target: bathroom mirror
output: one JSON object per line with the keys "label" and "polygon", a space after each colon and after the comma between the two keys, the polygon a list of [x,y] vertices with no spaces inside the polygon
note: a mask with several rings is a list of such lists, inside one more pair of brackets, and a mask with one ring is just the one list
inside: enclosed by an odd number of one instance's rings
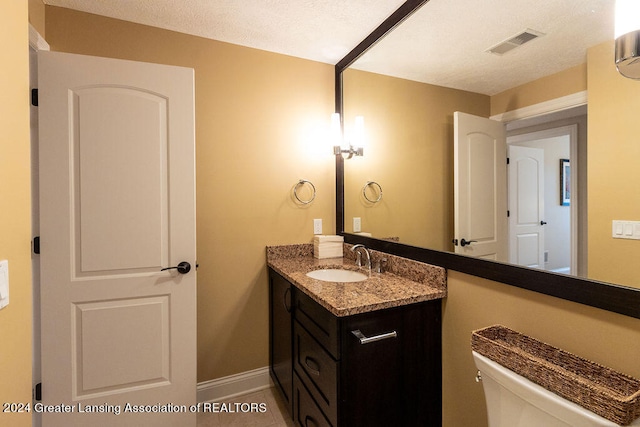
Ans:
{"label": "bathroom mirror", "polygon": [[[346,160],[337,159],[338,179],[337,221],[348,240],[362,242],[415,257],[426,256],[447,266],[469,264],[470,272],[491,271],[491,279],[505,282],[531,274],[530,280],[570,284],[578,295],[581,289],[596,299],[613,290],[612,298],[619,302],[630,296],[637,299],[637,292],[626,287],[640,287],[640,275],[631,271],[619,277],[602,269],[593,277],[590,273],[586,253],[600,244],[622,246],[637,254],[639,242],[611,239],[611,219],[636,220],[637,205],[621,203],[613,213],[600,213],[600,194],[587,199],[604,175],[590,175],[593,163],[575,154],[575,165],[581,160],[581,226],[575,225],[573,236],[582,250],[584,275],[599,281],[577,279],[510,265],[506,262],[477,261],[453,255],[453,112],[457,110],[488,117],[518,108],[520,94],[509,90],[547,75],[560,75],[569,87],[557,90],[558,98],[581,93],[583,99],[554,119],[556,127],[576,123],[582,134],[602,131],[591,119],[607,117],[606,106],[596,106],[598,91],[607,90],[611,83],[586,91],[587,48],[597,47],[589,67],[595,69],[604,49],[613,44],[613,0],[571,1],[550,1],[542,5],[524,1],[465,2],[458,0],[433,0],[405,2],[405,22],[384,24],[357,48],[337,65],[337,110],[342,108],[346,132],[354,115],[364,115],[370,145],[365,147],[365,157]],[[484,51],[525,30],[534,36],[531,42],[501,55]],[[373,204],[362,196],[367,181],[376,181],[384,191],[381,201]],[[619,163],[613,160],[607,178],[626,183],[638,182],[638,175],[625,176]],[[619,99],[629,100],[632,92],[640,93],[640,82],[625,79],[623,91],[627,94]],[[570,34],[563,30],[575,21],[583,22],[583,35]],[[353,217],[360,218],[361,230],[372,237],[353,234]],[[586,233],[604,227],[609,229],[608,236]],[[638,309],[612,309],[626,314],[637,315]],[[619,137],[612,134],[606,142],[611,146]],[[609,271],[616,274],[615,261],[610,259]],[[544,44],[555,45],[555,50],[537,48]],[[422,90],[415,90],[414,81],[422,81]],[[612,58],[603,65],[615,70]],[[565,208],[567,212],[579,208],[576,204]],[[553,257],[554,247],[549,247],[544,250]],[[614,290],[629,293],[622,299]],[[577,296],[557,295],[574,301]],[[601,222],[592,227],[592,217]],[[634,195],[638,190],[628,187]],[[582,42],[585,48],[575,48]],[[589,117],[583,117],[588,107]],[[559,161],[556,172],[560,176]]]}

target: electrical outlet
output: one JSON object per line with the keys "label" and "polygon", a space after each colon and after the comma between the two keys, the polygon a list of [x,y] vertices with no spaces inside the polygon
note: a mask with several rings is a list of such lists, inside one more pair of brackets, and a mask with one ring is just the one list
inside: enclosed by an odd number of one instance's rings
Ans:
{"label": "electrical outlet", "polygon": [[354,217],[353,220],[353,232],[358,233],[356,232],[361,232],[361,218],[359,217]]}
{"label": "electrical outlet", "polygon": [[313,222],[314,230],[314,234],[318,235],[321,234],[322,234],[322,219],[314,219]]}

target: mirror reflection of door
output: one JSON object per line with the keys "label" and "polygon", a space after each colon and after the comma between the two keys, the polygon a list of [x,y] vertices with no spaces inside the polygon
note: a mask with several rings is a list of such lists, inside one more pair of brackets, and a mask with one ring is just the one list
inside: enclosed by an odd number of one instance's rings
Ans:
{"label": "mirror reflection of door", "polygon": [[512,145],[508,145],[508,189],[509,221],[509,262],[533,268],[544,268],[545,230],[546,221],[545,220],[545,154],[544,149]]}
{"label": "mirror reflection of door", "polygon": [[[572,164],[572,170],[576,171],[577,161],[574,157],[577,150],[577,131],[574,125],[556,127],[507,137],[510,161],[509,168],[509,202],[510,218],[509,222],[510,262],[522,265],[565,274],[577,274],[578,253],[577,248],[577,220],[578,216],[576,198],[577,194],[572,194],[570,206],[561,202],[561,178],[560,163],[561,159],[569,159]],[[537,158],[532,149],[541,150],[543,158]],[[533,165],[542,161],[536,172]],[[524,180],[525,175],[530,179]]]}
{"label": "mirror reflection of door", "polygon": [[486,259],[501,261],[507,261],[507,238],[506,167],[506,131],[503,123],[493,120],[459,112],[454,112],[454,245],[456,253]]}

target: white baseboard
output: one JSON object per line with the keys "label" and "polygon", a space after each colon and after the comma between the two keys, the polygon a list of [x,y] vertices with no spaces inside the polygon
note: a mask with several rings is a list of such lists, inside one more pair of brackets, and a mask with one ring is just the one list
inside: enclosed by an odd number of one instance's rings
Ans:
{"label": "white baseboard", "polygon": [[220,401],[235,396],[265,389],[272,386],[268,367],[265,367],[209,381],[198,383],[197,388],[197,398],[198,402]]}

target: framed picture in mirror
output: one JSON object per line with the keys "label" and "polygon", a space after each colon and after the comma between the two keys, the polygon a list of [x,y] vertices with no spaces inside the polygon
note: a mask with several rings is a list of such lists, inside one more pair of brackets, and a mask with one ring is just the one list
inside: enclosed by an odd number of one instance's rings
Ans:
{"label": "framed picture in mirror", "polygon": [[561,187],[560,196],[561,194],[560,203],[563,206],[570,206],[570,163],[569,159],[560,159],[560,185]]}

